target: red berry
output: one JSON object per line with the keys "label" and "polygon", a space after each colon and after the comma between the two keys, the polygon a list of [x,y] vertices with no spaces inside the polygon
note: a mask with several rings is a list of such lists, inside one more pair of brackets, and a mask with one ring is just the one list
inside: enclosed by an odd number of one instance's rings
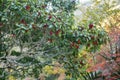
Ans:
{"label": "red berry", "polygon": [[53,33],[52,29],[49,33],[50,33],[51,36]]}
{"label": "red berry", "polygon": [[20,22],[21,23],[25,25],[26,27],[27,25],[27,24],[23,18]]}
{"label": "red berry", "polygon": [[89,24],[89,29],[91,29],[95,26],[93,24]]}
{"label": "red berry", "polygon": [[93,45],[97,45],[99,43],[97,41],[93,41]]}
{"label": "red berry", "polygon": [[42,27],[47,28],[49,26],[46,24]]}
{"label": "red berry", "polygon": [[83,65],[84,65],[83,61],[80,61],[80,64]]}
{"label": "red berry", "polygon": [[48,18],[50,20],[52,17],[50,14]]}
{"label": "red berry", "polygon": [[59,35],[59,34],[61,30],[60,29],[56,31],[55,34],[58,35]]}
{"label": "red berry", "polygon": [[25,20],[23,18],[20,22],[23,24],[26,24]]}
{"label": "red berry", "polygon": [[30,10],[30,6],[28,4],[25,8],[27,8],[25,9],[29,11]]}
{"label": "red berry", "polygon": [[22,18],[21,23],[25,23],[25,20],[23,19]]}
{"label": "red berry", "polygon": [[75,47],[76,48],[78,49],[79,47],[80,46],[76,44]]}
{"label": "red berry", "polygon": [[90,44],[87,44],[87,47],[90,47]]}
{"label": "red berry", "polygon": [[81,42],[80,40],[77,41],[79,45]]}

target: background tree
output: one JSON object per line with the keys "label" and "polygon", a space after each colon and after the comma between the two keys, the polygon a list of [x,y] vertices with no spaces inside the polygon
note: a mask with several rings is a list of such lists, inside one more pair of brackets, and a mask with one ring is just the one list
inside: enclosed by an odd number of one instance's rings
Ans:
{"label": "background tree", "polygon": [[[80,9],[84,14],[83,13],[83,18],[81,19],[80,24],[82,23],[86,23],[88,20],[92,20],[95,21],[95,22],[99,28],[105,29],[108,35],[109,40],[107,45],[103,45],[100,50],[100,51],[97,52],[97,54],[94,54],[94,59],[92,63],[95,62],[95,65],[91,65],[93,66],[87,70],[89,71],[90,69],[91,71],[92,72],[96,71],[99,72],[103,73],[101,74],[103,78],[107,80],[109,78],[109,79],[113,79],[114,80],[119,79],[119,53],[116,54],[116,44],[118,47],[119,36],[120,30],[119,25],[120,27],[119,21],[120,13],[119,6],[120,8],[119,0],[93,0],[93,4],[92,4],[86,8],[86,12],[85,10],[83,11],[81,7]],[[88,74],[87,76],[87,80],[89,78]],[[114,57],[115,59],[115,60],[113,59]],[[117,62],[116,60],[117,58]],[[108,75],[109,77],[107,77]],[[94,79],[94,76],[93,77]]]}

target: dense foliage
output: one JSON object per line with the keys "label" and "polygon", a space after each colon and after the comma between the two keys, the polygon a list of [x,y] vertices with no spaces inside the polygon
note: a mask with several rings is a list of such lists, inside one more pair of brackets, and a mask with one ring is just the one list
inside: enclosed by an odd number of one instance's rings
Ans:
{"label": "dense foliage", "polygon": [[[74,15],[73,13],[76,8],[76,3],[78,3],[74,0],[27,0],[29,1],[23,0],[25,1],[17,0],[1,0],[0,5],[0,78],[1,80],[5,80],[11,78],[11,77],[8,76],[14,76],[13,78],[18,78],[22,79],[28,76],[39,78],[39,75],[45,71],[44,69],[49,68],[54,70],[54,64],[57,62],[62,65],[59,69],[61,73],[64,72],[66,76],[67,75],[71,75],[71,78],[76,80],[77,79],[82,75],[79,74],[84,74],[82,70],[81,69],[86,63],[85,59],[80,57],[80,53],[83,48],[90,52],[94,52],[99,49],[102,44],[106,43],[107,37],[106,32],[102,29],[98,28],[96,23],[92,20],[87,21],[86,23],[82,23],[81,25],[76,25],[74,21]],[[55,77],[57,73],[58,72],[55,73]],[[65,69],[66,71],[63,70]]]}

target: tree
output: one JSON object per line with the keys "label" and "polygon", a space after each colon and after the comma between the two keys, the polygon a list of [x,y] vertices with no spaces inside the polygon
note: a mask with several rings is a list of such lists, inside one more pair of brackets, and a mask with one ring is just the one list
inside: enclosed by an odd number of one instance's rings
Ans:
{"label": "tree", "polygon": [[76,60],[76,56],[78,59],[78,53],[81,48],[85,46],[87,46],[87,47],[89,51],[93,51],[97,50],[100,46],[102,44],[106,42],[106,32],[100,29],[97,29],[96,24],[91,22],[82,25],[82,27],[77,25],[79,27],[75,28],[74,26],[76,26],[74,23],[74,16],[73,12],[75,9],[76,1],[72,0],[59,0],[61,1],[55,0],[28,0],[30,1],[23,0],[25,1],[17,0],[2,0],[0,4],[0,55],[1,71],[0,69],[1,76],[0,76],[2,80],[8,79],[8,76],[11,75],[15,76],[17,78],[21,78],[21,79],[27,76],[33,76],[38,79],[40,73],[42,73],[42,68],[47,65],[52,65],[51,63],[55,61],[59,62],[61,65],[63,62],[64,66],[63,66],[67,71],[66,75],[71,73],[73,78],[77,79],[79,76],[78,70],[82,64],[79,64],[80,59]]}
{"label": "tree", "polygon": [[[91,74],[92,72],[94,73],[95,71],[99,73],[100,71],[100,75],[97,75],[97,77],[100,76],[100,78],[106,79],[104,80],[110,79],[114,80],[119,79],[120,74],[119,73],[119,55],[118,51],[119,52],[116,48],[119,44],[119,35],[118,35],[120,32],[119,25],[120,27],[119,20],[120,15],[118,0],[100,0],[102,1],[98,0],[93,0],[93,4],[90,5],[92,6],[87,7],[87,9],[85,13],[84,11],[83,17],[81,22],[86,23],[88,19],[94,20],[97,25],[97,27],[105,29],[108,35],[108,37],[109,41],[108,41],[107,45],[103,45],[100,50],[100,51],[95,54],[94,55],[93,63],[94,62],[96,63],[91,67],[88,69],[88,73],[90,70]],[[88,75],[87,77],[89,77]]]}

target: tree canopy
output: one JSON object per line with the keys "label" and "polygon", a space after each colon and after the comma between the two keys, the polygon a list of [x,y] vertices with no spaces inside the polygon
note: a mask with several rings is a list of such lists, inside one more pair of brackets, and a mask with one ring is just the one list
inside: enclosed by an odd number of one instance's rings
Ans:
{"label": "tree canopy", "polygon": [[46,69],[46,65],[53,66],[54,66],[53,63],[57,62],[62,65],[63,63],[62,68],[66,70],[65,75],[72,75],[73,79],[78,79],[81,73],[81,69],[80,71],[81,66],[85,65],[85,63],[79,55],[80,55],[80,51],[84,48],[89,52],[94,52],[99,49],[102,44],[106,43],[107,39],[107,35],[105,30],[97,27],[98,23],[91,19],[87,21],[84,23],[79,24],[75,24],[74,14],[75,8],[76,10],[77,1],[73,0],[21,0],[1,0],[0,5],[0,76],[1,80],[6,80],[11,75],[16,76],[14,77],[23,79],[27,76],[34,76],[35,78],[39,78],[39,75],[44,71],[41,69]]}

